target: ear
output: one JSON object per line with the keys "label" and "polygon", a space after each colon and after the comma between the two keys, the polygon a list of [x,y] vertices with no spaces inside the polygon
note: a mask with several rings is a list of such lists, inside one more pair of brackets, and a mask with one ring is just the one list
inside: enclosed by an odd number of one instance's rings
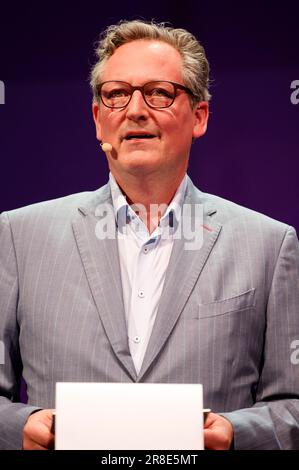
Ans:
{"label": "ear", "polygon": [[196,104],[196,105],[193,111],[194,113],[194,124],[193,131],[192,135],[194,139],[200,137],[205,134],[206,130],[207,130],[207,126],[209,114],[209,105],[207,101],[201,101]]}
{"label": "ear", "polygon": [[99,141],[103,140],[102,139],[102,134],[100,120],[100,112],[99,105],[97,102],[93,102],[92,107],[93,119],[95,124],[96,130],[96,136]]}

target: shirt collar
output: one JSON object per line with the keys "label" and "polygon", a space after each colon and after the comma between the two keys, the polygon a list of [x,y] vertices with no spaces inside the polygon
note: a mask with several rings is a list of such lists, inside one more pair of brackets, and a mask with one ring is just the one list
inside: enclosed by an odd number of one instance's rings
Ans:
{"label": "shirt collar", "polygon": [[[140,220],[138,216],[126,201],[126,198],[122,192],[111,171],[109,174],[109,180],[116,223],[119,230],[122,230],[123,226],[130,222],[132,219],[137,217]],[[163,228],[168,226],[175,231],[180,220],[182,207],[187,186],[187,175],[186,173],[165,213],[160,219],[159,226]]]}

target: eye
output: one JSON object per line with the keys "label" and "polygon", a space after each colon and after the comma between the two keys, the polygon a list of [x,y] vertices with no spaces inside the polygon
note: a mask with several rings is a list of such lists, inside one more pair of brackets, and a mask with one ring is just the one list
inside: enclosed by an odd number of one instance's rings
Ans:
{"label": "eye", "polygon": [[173,97],[173,93],[170,92],[170,90],[168,90],[162,87],[157,87],[147,91],[147,94],[152,97],[156,97],[171,98]]}
{"label": "eye", "polygon": [[127,97],[129,93],[128,90],[127,90],[123,88],[117,88],[107,91],[105,89],[105,95],[107,99],[112,99],[124,97]]}

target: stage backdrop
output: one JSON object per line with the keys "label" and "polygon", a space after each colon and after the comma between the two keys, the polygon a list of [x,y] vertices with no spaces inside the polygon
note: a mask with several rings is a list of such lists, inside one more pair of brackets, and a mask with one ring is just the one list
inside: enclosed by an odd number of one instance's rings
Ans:
{"label": "stage backdrop", "polygon": [[6,210],[77,192],[96,189],[107,181],[107,164],[95,136],[91,112],[91,95],[88,84],[90,67],[94,62],[93,46],[103,28],[122,19],[142,18],[148,20],[166,21],[175,26],[189,29],[203,42],[211,66],[212,92],[211,111],[207,135],[193,144],[189,169],[192,180],[203,190],[231,200],[299,228],[298,142],[299,138],[299,11],[298,2],[285,1],[276,5],[272,2],[243,2],[169,1],[95,2],[87,1],[81,2],[37,2],[1,2],[0,13],[0,147],[1,166],[0,211]]}

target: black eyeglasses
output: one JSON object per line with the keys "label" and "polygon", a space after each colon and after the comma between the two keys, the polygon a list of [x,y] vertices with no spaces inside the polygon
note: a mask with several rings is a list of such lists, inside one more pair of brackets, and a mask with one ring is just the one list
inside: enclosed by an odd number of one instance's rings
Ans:
{"label": "black eyeglasses", "polygon": [[153,81],[146,83],[142,86],[133,86],[126,82],[118,81],[107,81],[97,85],[97,93],[104,105],[109,108],[125,108],[129,103],[135,90],[139,90],[142,94],[144,100],[149,107],[154,108],[166,108],[172,105],[177,95],[177,90],[179,89],[184,91],[190,95],[195,96],[190,89],[178,83],[167,81]]}

